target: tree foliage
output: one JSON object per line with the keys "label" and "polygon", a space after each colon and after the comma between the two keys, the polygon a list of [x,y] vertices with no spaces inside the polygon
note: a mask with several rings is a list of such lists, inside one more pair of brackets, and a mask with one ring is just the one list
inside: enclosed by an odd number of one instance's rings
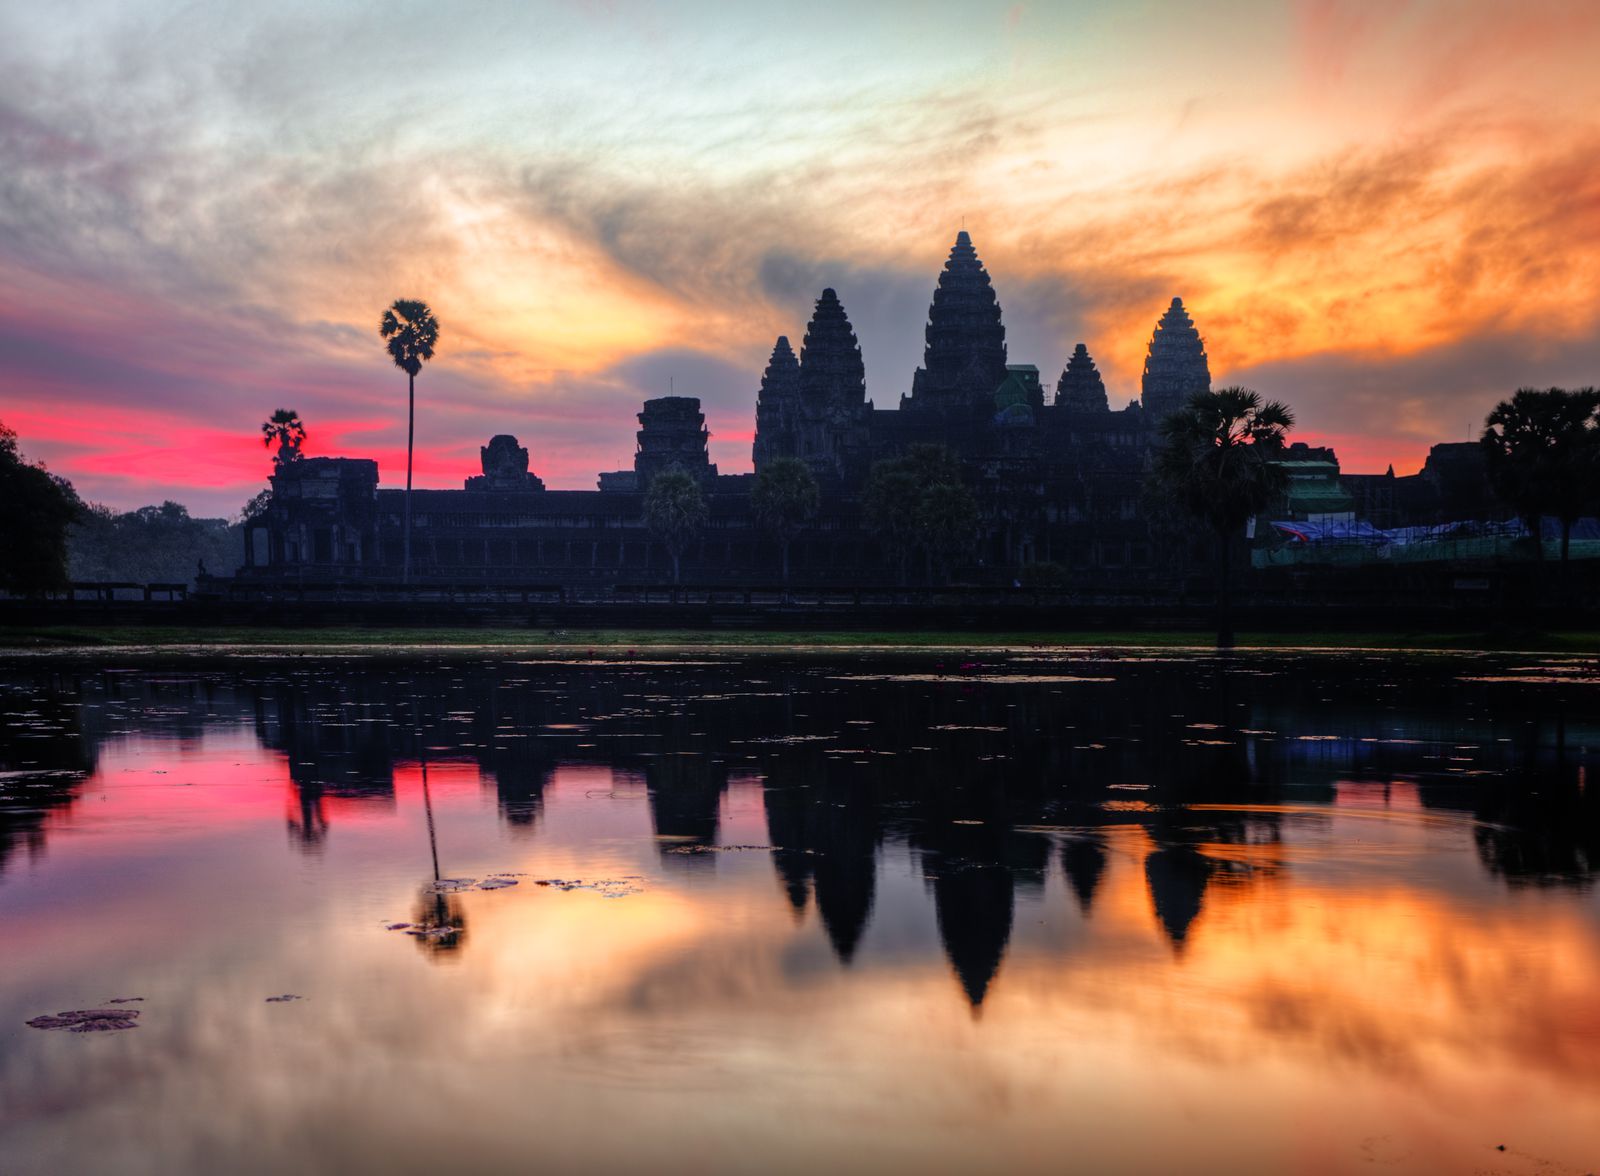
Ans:
{"label": "tree foliage", "polygon": [[1521,389],[1490,411],[1481,440],[1489,479],[1495,493],[1522,517],[1538,540],[1540,518],[1547,514],[1559,519],[1562,529],[1561,558],[1567,560],[1572,524],[1586,512],[1600,508],[1600,389]]}
{"label": "tree foliage", "polygon": [[1288,408],[1277,402],[1263,403],[1257,393],[1241,387],[1231,387],[1194,396],[1184,408],[1168,417],[1162,424],[1162,445],[1156,457],[1155,474],[1158,487],[1187,513],[1221,534],[1239,531],[1250,518],[1265,509],[1284,488],[1286,476],[1277,462],[1294,419]]}
{"label": "tree foliage", "polygon": [[0,423],[0,591],[21,595],[34,595],[64,587],[68,579],[68,531],[82,513],[82,503],[70,483],[22,457],[15,431]]}
{"label": "tree foliage", "polygon": [[380,322],[380,335],[386,342],[388,352],[396,366],[413,378],[420,373],[423,363],[431,359],[440,334],[440,325],[428,305],[420,300],[398,299],[384,312]]}
{"label": "tree foliage", "polygon": [[816,518],[821,498],[818,487],[809,467],[801,460],[790,457],[780,457],[764,463],[757,473],[750,501],[752,513],[758,523],[780,545],[784,581],[789,578],[789,554],[791,541]]}
{"label": "tree foliage", "polygon": [[708,509],[700,484],[693,476],[679,468],[672,467],[654,476],[644,497],[643,515],[646,526],[667,549],[672,560],[674,583],[679,583],[681,556],[708,520]]}
{"label": "tree foliage", "polygon": [[978,511],[972,492],[962,482],[960,464],[946,448],[933,445],[914,445],[901,457],[878,461],[872,469],[863,498],[863,525],[880,540],[896,562],[902,582],[909,557],[919,550],[926,556],[931,575],[934,566],[946,571],[970,555],[977,537]]}
{"label": "tree foliage", "polygon": [[940,481],[928,486],[922,494],[916,514],[916,530],[919,543],[925,552],[932,567],[944,575],[964,558],[970,557],[975,543],[979,521],[976,501],[971,491],[959,482]]}
{"label": "tree foliage", "polygon": [[271,504],[273,492],[271,487],[266,487],[250,498],[241,508],[238,514],[231,521],[236,524],[243,524],[254,521],[266,513]]}
{"label": "tree foliage", "polygon": [[1219,565],[1218,644],[1231,644],[1232,634],[1229,605],[1232,544],[1250,518],[1265,510],[1284,489],[1287,477],[1278,461],[1294,418],[1288,407],[1276,401],[1263,403],[1258,393],[1239,386],[1196,395],[1181,409],[1162,422],[1162,441],[1153,470],[1154,491],[1215,532]]}
{"label": "tree foliage", "polygon": [[225,519],[195,518],[180,504],[169,501],[123,513],[98,504],[89,507],[69,535],[70,571],[73,580],[190,583],[202,564],[210,575],[229,576],[242,564],[242,540],[240,530]]}
{"label": "tree foliage", "polygon": [[278,453],[274,456],[275,464],[280,467],[300,459],[302,447],[307,437],[307,432],[298,413],[293,410],[279,408],[260,426],[265,446],[269,449],[275,442],[278,446]]}

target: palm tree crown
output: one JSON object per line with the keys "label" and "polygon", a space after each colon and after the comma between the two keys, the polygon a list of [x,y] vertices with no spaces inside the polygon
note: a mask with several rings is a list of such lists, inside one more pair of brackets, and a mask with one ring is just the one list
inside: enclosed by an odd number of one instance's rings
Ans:
{"label": "palm tree crown", "polygon": [[265,445],[268,449],[275,443],[280,447],[275,461],[281,465],[298,459],[307,434],[302,420],[294,410],[279,408],[260,426]]}
{"label": "palm tree crown", "polygon": [[387,342],[387,349],[397,367],[414,377],[420,372],[423,362],[431,359],[440,333],[439,323],[425,302],[418,300],[398,299],[383,314],[380,326],[380,334]]}
{"label": "palm tree crown", "polygon": [[1267,507],[1282,487],[1285,475],[1273,461],[1282,451],[1288,430],[1293,427],[1293,414],[1282,402],[1263,402],[1256,392],[1238,386],[1197,395],[1181,410],[1166,418],[1162,425],[1164,444],[1157,458],[1156,473],[1161,485],[1176,497],[1187,512],[1221,532],[1233,530]]}

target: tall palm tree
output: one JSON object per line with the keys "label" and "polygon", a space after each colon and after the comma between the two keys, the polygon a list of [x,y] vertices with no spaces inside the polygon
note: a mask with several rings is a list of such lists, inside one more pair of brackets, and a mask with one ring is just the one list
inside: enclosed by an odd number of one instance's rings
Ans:
{"label": "tall palm tree", "polygon": [[398,299],[384,312],[380,325],[380,336],[387,341],[387,349],[395,364],[408,374],[408,437],[406,491],[404,503],[403,582],[409,583],[411,568],[411,501],[414,440],[414,391],[415,379],[424,362],[432,358],[441,327],[427,304],[419,300]]}
{"label": "tall palm tree", "polygon": [[1250,518],[1267,508],[1284,487],[1287,477],[1277,461],[1294,418],[1288,407],[1276,401],[1263,403],[1258,393],[1241,387],[1197,394],[1180,410],[1162,421],[1163,440],[1153,471],[1157,491],[1173,499],[1184,512],[1211,527],[1217,540],[1218,574],[1218,645],[1225,648],[1233,643],[1230,595],[1234,540]]}
{"label": "tall palm tree", "polygon": [[281,467],[301,458],[300,450],[307,436],[307,431],[298,413],[293,410],[280,408],[260,426],[265,446],[269,449],[275,442],[279,448],[274,462]]}

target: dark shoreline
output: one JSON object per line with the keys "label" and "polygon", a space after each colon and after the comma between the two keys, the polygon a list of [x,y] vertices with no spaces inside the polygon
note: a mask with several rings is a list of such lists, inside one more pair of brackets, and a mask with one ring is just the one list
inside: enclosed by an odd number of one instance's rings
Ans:
{"label": "dark shoreline", "polygon": [[[871,650],[914,652],[920,650],[1180,650],[1197,654],[1216,653],[1213,640],[1206,630],[849,630],[653,628],[608,628],[319,626],[315,627],[216,625],[100,625],[0,626],[0,656],[143,651],[250,654],[273,657],[308,652],[408,656],[439,652],[541,651],[554,656],[582,659],[592,652],[609,660],[624,659],[634,650],[690,652],[700,650],[793,652]],[[1443,628],[1429,631],[1388,629],[1240,631],[1235,650],[1391,651],[1397,653],[1542,653],[1581,656],[1600,654],[1600,632],[1491,631]]]}

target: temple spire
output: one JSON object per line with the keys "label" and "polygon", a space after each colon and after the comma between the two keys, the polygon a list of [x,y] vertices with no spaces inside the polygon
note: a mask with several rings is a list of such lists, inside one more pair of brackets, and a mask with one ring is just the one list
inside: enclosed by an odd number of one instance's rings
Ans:
{"label": "temple spire", "polygon": [[802,396],[807,402],[859,406],[865,399],[864,367],[859,343],[838,296],[832,288],[825,288],[818,299],[804,339],[800,359],[800,385]]}
{"label": "temple spire", "polygon": [[761,382],[757,399],[753,462],[757,470],[772,457],[793,455],[800,377],[800,364],[792,349],[787,336],[778,336]]}
{"label": "temple spire", "polygon": [[989,277],[965,229],[959,231],[934,291],[926,327],[924,365],[913,381],[912,403],[918,406],[986,408],[992,395],[1006,377],[1006,344],[1001,309]]}
{"label": "temple spire", "polygon": [[1084,344],[1080,342],[1076,346],[1057,384],[1055,404],[1069,412],[1082,413],[1101,413],[1109,411],[1108,398],[1102,378]]}
{"label": "temple spire", "polygon": [[1174,297],[1168,309],[1158,323],[1150,343],[1142,379],[1142,400],[1144,409],[1156,423],[1182,408],[1195,394],[1210,391],[1210,373],[1203,341],[1179,297]]}
{"label": "temple spire", "polygon": [[826,288],[818,299],[803,342],[799,363],[795,445],[791,452],[808,463],[816,477],[824,479],[842,477],[865,460],[866,420],[871,406],[866,400],[864,365],[858,340],[835,290]]}

